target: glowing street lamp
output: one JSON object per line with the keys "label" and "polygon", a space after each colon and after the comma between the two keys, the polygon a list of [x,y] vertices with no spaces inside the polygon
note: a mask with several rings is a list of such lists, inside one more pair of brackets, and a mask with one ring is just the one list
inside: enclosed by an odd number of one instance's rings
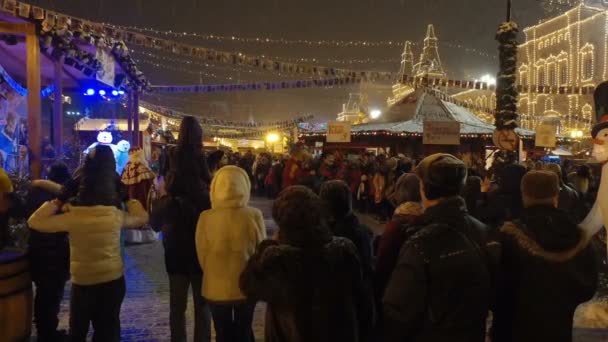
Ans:
{"label": "glowing street lamp", "polygon": [[370,114],[370,118],[373,119],[378,119],[382,114],[382,112],[380,110],[376,109],[372,110],[371,110]]}
{"label": "glowing street lamp", "polygon": [[266,141],[269,143],[274,143],[278,142],[280,138],[278,134],[276,133],[269,133],[266,138]]}

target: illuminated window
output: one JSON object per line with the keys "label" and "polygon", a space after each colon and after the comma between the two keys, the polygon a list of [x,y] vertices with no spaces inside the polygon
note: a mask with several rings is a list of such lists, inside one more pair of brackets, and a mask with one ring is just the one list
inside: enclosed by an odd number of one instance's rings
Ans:
{"label": "illuminated window", "polygon": [[568,71],[567,64],[563,63],[564,64],[560,63],[559,72],[559,84],[560,86],[564,86],[568,84]]}
{"label": "illuminated window", "polygon": [[558,38],[558,42],[561,42],[564,38],[563,34],[559,34]]}
{"label": "illuminated window", "polygon": [[591,55],[586,55],[584,59],[583,60],[583,79],[587,80],[593,78],[593,69],[594,65],[593,60],[593,56]]}
{"label": "illuminated window", "polygon": [[524,65],[520,67],[519,76],[519,84],[523,86],[527,86],[528,84],[528,67],[525,65]]}
{"label": "illuminated window", "polygon": [[548,84],[546,85],[552,86],[556,86],[557,84],[557,72],[555,63],[550,63],[548,66]]}
{"label": "illuminated window", "polygon": [[541,49],[543,49],[543,42],[540,42],[538,46],[539,51]]}
{"label": "illuminated window", "polygon": [[567,32],[565,35],[565,40],[570,40],[570,32]]}
{"label": "illuminated window", "polygon": [[581,58],[581,75],[584,81],[591,80],[594,75],[594,47],[590,44],[586,44],[581,50],[580,54]]}
{"label": "illuminated window", "polygon": [[583,120],[585,120],[585,122],[590,121],[592,116],[592,109],[591,105],[587,104],[585,104],[582,108],[582,112]]}
{"label": "illuminated window", "polygon": [[545,79],[545,68],[543,67],[539,67],[537,73],[537,80],[536,85],[540,86],[544,86],[546,84]]}

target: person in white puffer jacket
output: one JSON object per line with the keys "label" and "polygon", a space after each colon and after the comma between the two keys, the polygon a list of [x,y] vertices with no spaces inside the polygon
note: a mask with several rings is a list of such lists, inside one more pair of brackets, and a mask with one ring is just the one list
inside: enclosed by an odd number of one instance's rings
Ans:
{"label": "person in white puffer jacket", "polygon": [[196,231],[196,246],[198,258],[204,273],[201,293],[210,305],[218,342],[231,341],[250,341],[253,335],[251,326],[255,307],[255,303],[248,302],[239,287],[239,278],[250,256],[254,254],[256,247],[267,237],[262,214],[259,210],[248,206],[251,190],[250,178],[244,170],[235,166],[225,166],[216,173],[211,184],[210,194],[212,209],[203,212],[200,216]]}

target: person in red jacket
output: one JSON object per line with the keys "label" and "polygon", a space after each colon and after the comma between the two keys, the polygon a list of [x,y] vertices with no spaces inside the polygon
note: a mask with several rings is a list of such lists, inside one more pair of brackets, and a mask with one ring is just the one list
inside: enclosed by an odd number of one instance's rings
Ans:
{"label": "person in red jacket", "polygon": [[290,186],[297,185],[302,176],[303,168],[302,164],[306,158],[307,160],[308,154],[306,148],[303,144],[297,144],[293,149],[283,171],[282,184],[282,190]]}

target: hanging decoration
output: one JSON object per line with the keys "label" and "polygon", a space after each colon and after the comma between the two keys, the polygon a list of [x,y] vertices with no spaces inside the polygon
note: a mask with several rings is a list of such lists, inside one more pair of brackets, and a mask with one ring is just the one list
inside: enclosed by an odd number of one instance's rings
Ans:
{"label": "hanging decoration", "polygon": [[[345,41],[339,40],[317,40],[299,39],[293,40],[282,38],[258,37],[244,37],[188,32],[177,32],[170,30],[163,31],[150,28],[144,28],[133,26],[109,25],[113,28],[128,31],[132,31],[160,36],[179,38],[193,38],[219,42],[233,42],[246,44],[271,45],[300,45],[318,47],[324,47],[347,48],[351,47],[356,48],[393,47],[403,48],[403,41],[380,40],[372,40],[368,41],[356,40]],[[468,53],[475,54],[483,57],[495,59],[497,57],[484,51],[469,47],[457,42],[442,41],[440,44],[451,48],[463,50]],[[419,43],[415,43],[412,45],[419,45]]]}
{"label": "hanging decoration", "polygon": [[[219,51],[200,46],[186,44],[166,39],[154,37],[123,29],[114,25],[97,23],[63,14],[49,11],[36,7],[37,19],[31,15],[35,12],[29,7],[22,11],[23,16],[41,23],[44,32],[53,32],[54,27],[57,35],[67,42],[77,39],[83,42],[111,48],[113,53],[136,87],[145,90],[148,84],[143,75],[136,67],[130,55],[126,44],[157,49],[179,55],[199,58],[209,61],[234,65],[239,65],[271,71],[294,74],[305,74],[326,77],[357,77],[367,81],[395,81],[395,74],[391,72],[367,71],[360,71],[322,66],[294,63],[288,63],[270,59],[264,56],[255,56],[237,52]],[[3,9],[7,9],[7,3],[16,4],[18,9],[22,5],[30,6],[23,2],[11,0],[0,0]],[[53,44],[55,41],[52,34],[45,36],[43,42]]]}
{"label": "hanging decoration", "polygon": [[65,55],[65,64],[72,66],[81,71],[87,76],[94,77],[101,66],[95,55],[81,49],[78,45],[92,45],[98,48],[109,48],[122,69],[126,72],[126,77],[120,77],[120,82],[114,86],[132,90],[145,91],[149,87],[149,83],[138,69],[122,43],[121,37],[107,31],[103,25],[48,10],[22,2],[13,0],[0,0],[0,10],[32,21],[38,26],[41,49],[57,59]]}
{"label": "hanging decoration", "polygon": [[270,122],[243,122],[227,120],[215,118],[203,117],[178,111],[162,106],[149,103],[144,101],[140,101],[140,106],[146,110],[160,114],[168,117],[181,119],[186,116],[192,116],[196,117],[203,126],[213,126],[225,128],[238,128],[247,129],[260,128],[279,129],[293,126],[311,119],[315,116],[311,115],[306,115],[297,117],[293,119]]}
{"label": "hanging decoration", "polygon": [[237,84],[207,85],[194,85],[172,86],[152,86],[150,91],[161,93],[211,93],[226,92],[245,91],[268,90],[294,89],[311,88],[321,88],[328,87],[347,86],[361,83],[362,79],[356,78],[345,77],[343,78],[338,78],[311,80],[298,80],[290,81],[268,82]]}

